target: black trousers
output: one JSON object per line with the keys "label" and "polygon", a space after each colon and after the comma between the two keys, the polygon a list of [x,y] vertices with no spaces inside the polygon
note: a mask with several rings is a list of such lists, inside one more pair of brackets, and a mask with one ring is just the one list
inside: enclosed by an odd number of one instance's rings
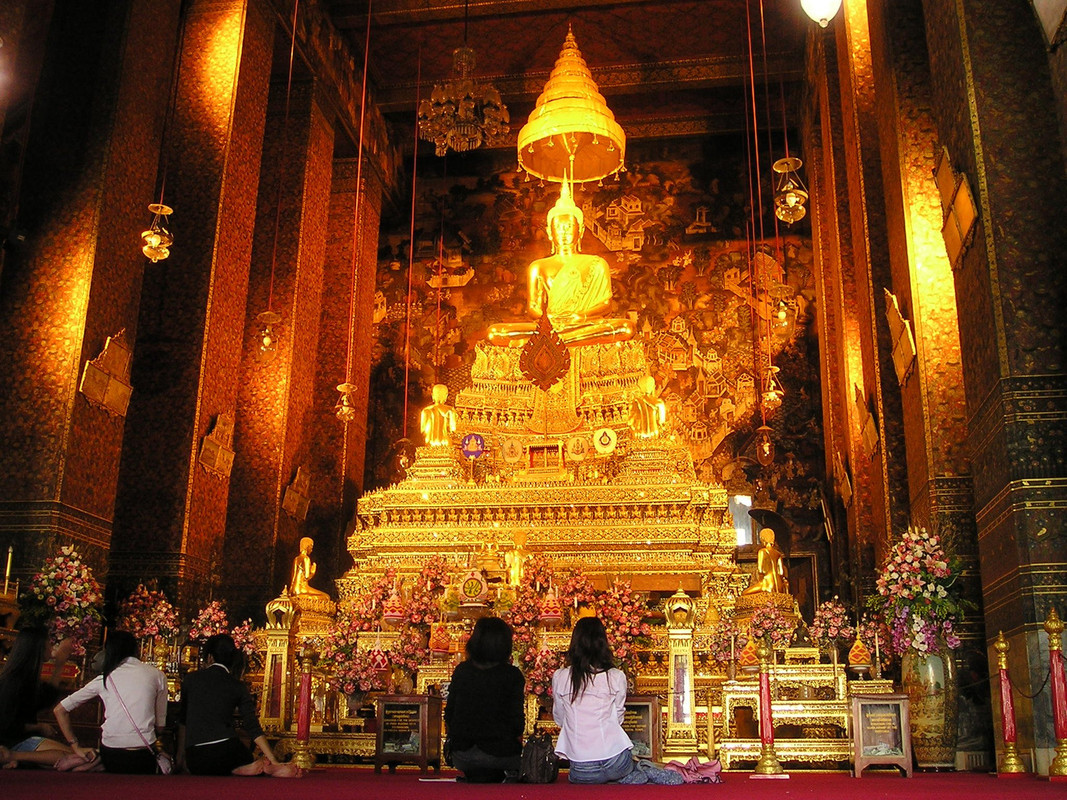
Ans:
{"label": "black trousers", "polygon": [[102,746],[98,749],[106,772],[113,773],[150,775],[156,773],[157,767],[155,754],[146,747],[130,748],[113,748]]}
{"label": "black trousers", "polygon": [[251,763],[255,760],[250,750],[237,739],[228,739],[221,742],[193,746],[186,749],[186,764],[191,774],[198,775],[230,775],[234,769]]}

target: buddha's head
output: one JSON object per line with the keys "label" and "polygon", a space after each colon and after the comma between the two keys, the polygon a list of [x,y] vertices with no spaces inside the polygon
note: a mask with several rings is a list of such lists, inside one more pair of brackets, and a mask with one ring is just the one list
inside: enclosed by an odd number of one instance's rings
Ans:
{"label": "buddha's head", "polygon": [[448,389],[446,385],[442,384],[435,384],[432,388],[431,392],[433,401],[436,403],[444,403],[448,395]]}
{"label": "buddha's head", "polygon": [[580,249],[580,243],[584,230],[584,215],[580,208],[575,205],[573,201],[570,184],[565,181],[562,185],[560,196],[556,203],[548,212],[546,230],[553,245],[553,253],[565,248]]}
{"label": "buddha's head", "polygon": [[764,527],[760,530],[759,535],[760,542],[764,545],[769,545],[775,543],[775,535],[773,529]]}
{"label": "buddha's head", "polygon": [[638,389],[646,395],[650,396],[654,394],[656,387],[655,378],[650,375],[645,375],[638,379]]}
{"label": "buddha's head", "polygon": [[302,537],[299,543],[299,548],[301,553],[308,554],[312,552],[314,543],[312,538],[308,537]]}

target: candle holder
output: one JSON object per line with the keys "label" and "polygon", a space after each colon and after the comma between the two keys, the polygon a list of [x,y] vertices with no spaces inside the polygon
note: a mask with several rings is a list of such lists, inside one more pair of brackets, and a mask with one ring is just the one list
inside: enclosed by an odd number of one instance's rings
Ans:
{"label": "candle holder", "polygon": [[1016,721],[1012,695],[1012,689],[1008,672],[1007,654],[1010,646],[1001,630],[993,646],[996,653],[1000,678],[1000,688],[1004,749],[1004,753],[997,771],[998,777],[1020,775],[1027,771],[1018,755],[1016,742],[1017,738]]}

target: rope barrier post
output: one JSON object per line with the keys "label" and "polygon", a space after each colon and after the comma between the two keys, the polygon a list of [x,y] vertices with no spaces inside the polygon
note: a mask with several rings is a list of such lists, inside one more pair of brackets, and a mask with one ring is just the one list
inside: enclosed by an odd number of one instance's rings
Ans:
{"label": "rope barrier post", "polygon": [[1017,752],[1017,738],[1016,719],[1011,686],[1008,670],[1007,655],[1010,645],[1000,630],[994,643],[999,671],[1004,753],[997,771],[998,777],[1017,777],[1025,774],[1026,770]]}
{"label": "rope barrier post", "polygon": [[313,653],[305,648],[301,648],[297,656],[300,668],[300,682],[298,696],[298,713],[296,743],[294,749],[293,762],[302,769],[311,769],[315,763],[315,756],[311,751],[309,741],[310,737],[312,672]]}
{"label": "rope barrier post", "polygon": [[771,651],[766,642],[760,642],[757,652],[760,666],[759,681],[759,725],[761,745],[761,754],[751,778],[789,778],[780,765],[775,751],[770,682],[770,667],[769,662]]}
{"label": "rope barrier post", "polygon": [[1055,738],[1057,742],[1056,754],[1049,767],[1049,779],[1055,781],[1067,781],[1067,680],[1065,676],[1062,647],[1062,635],[1064,624],[1053,607],[1044,621],[1044,628],[1048,636],[1052,702]]}

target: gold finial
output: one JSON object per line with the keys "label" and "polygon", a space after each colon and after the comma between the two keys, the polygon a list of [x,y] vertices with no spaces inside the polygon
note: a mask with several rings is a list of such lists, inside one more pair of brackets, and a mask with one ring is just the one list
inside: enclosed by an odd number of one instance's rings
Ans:
{"label": "gold finial", "polygon": [[1061,635],[1064,629],[1064,623],[1059,617],[1055,608],[1051,608],[1044,623],[1044,627],[1049,639],[1049,647],[1050,651],[1058,651],[1062,650],[1062,646]]}
{"label": "gold finial", "polygon": [[1007,654],[1011,646],[1004,636],[1002,631],[999,631],[996,639],[993,645],[993,648],[997,654],[998,669],[1007,669]]}

